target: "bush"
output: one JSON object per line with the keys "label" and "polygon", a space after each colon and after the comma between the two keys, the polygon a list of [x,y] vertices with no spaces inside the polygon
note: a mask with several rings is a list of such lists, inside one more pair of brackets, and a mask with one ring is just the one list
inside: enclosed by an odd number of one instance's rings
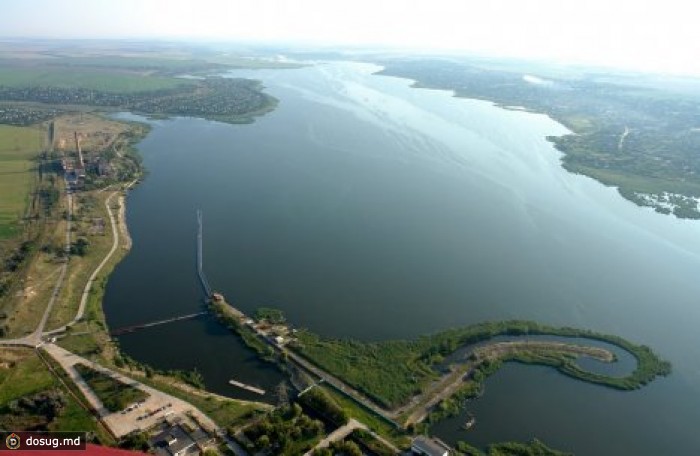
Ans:
{"label": "bush", "polygon": [[347,423],[349,418],[343,409],[327,394],[318,388],[314,388],[309,391],[300,398],[301,402],[337,426],[341,426]]}

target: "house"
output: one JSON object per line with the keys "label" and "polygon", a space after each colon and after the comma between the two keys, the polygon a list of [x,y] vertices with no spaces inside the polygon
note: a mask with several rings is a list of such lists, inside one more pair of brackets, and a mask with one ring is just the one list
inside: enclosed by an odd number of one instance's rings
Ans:
{"label": "house", "polygon": [[436,441],[423,436],[419,436],[414,439],[411,446],[412,453],[421,456],[449,456],[449,448]]}
{"label": "house", "polygon": [[216,445],[216,438],[214,434],[210,433],[195,422],[185,419],[181,416],[177,415],[170,415],[165,418],[159,429],[148,441],[157,456],[174,456],[197,455],[202,453],[205,449]]}
{"label": "house", "polygon": [[195,441],[198,447],[203,452],[206,448],[211,447],[216,445],[216,440],[213,435],[209,434],[203,429],[200,427],[198,427],[190,433],[190,437]]}
{"label": "house", "polygon": [[[167,429],[153,439],[156,443],[156,453],[165,456],[183,456],[193,449],[196,444],[195,440],[190,437],[181,426],[178,425]],[[199,452],[197,448],[195,453]]]}

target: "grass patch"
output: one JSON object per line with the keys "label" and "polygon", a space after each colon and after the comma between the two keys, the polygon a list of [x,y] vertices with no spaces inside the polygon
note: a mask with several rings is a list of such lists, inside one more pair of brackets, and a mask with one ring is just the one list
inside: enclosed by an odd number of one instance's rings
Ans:
{"label": "grass patch", "polygon": [[390,341],[369,343],[351,340],[331,339],[323,339],[319,336],[308,331],[301,331],[297,334],[299,343],[293,347],[311,361],[358,389],[384,407],[398,406],[412,396],[419,393],[429,381],[437,378],[438,374],[429,367],[421,358],[421,348],[416,341]]}
{"label": "grass patch", "polygon": [[55,386],[55,379],[45,367],[39,358],[34,354],[27,351],[20,358],[15,360],[6,362],[7,367],[0,369],[0,405],[4,405],[11,401],[25,396],[43,391]]}
{"label": "grass patch", "polygon": [[27,206],[28,199],[32,184],[36,177],[33,171],[34,165],[33,158],[40,152],[42,144],[42,133],[39,129],[30,127],[19,127],[0,125],[0,240],[11,238],[19,233],[18,223]]}
{"label": "grass patch", "polygon": [[147,394],[140,390],[125,384],[107,375],[81,364],[76,364],[74,367],[76,370],[101,401],[105,408],[111,412],[117,412],[123,410],[129,405],[147,398]]}
{"label": "grass patch", "polygon": [[240,402],[233,400],[218,399],[211,396],[204,398],[198,398],[188,397],[183,395],[183,397],[204,413],[218,424],[224,428],[227,426],[235,425],[250,418],[260,411],[260,408],[253,404]]}
{"label": "grass patch", "polygon": [[184,390],[170,383],[167,383],[162,376],[156,376],[151,379],[139,374],[139,381],[165,393],[183,400],[193,405],[213,420],[218,425],[223,428],[239,425],[261,411],[265,410],[265,406],[252,402],[248,402],[225,398],[204,392],[193,392]]}
{"label": "grass patch", "polygon": [[[100,426],[93,416],[79,404],[68,389],[48,370],[46,366],[36,354],[27,350],[8,350],[2,352],[1,361],[10,367],[0,369],[0,421],[7,421],[3,416],[3,410],[7,411],[12,402],[23,399],[22,407],[13,406],[8,420],[19,425],[23,423],[28,426],[39,423],[41,427],[51,431],[77,431],[88,432],[100,442],[108,444],[114,442],[108,432]],[[64,382],[68,377],[60,367],[56,370],[57,364],[51,364],[58,375],[63,374]],[[51,417],[47,416],[47,406],[52,410]],[[18,416],[20,412],[27,415],[23,417]]]}
{"label": "grass patch", "polygon": [[62,412],[58,420],[52,423],[49,429],[54,432],[67,432],[84,431],[96,429],[95,419],[72,398],[71,399]]}
{"label": "grass patch", "polygon": [[408,446],[411,440],[399,430],[382,418],[331,388],[325,387],[315,387],[320,388],[340,406],[348,417],[351,417],[364,424],[373,431],[394,443],[397,447]]}
{"label": "grass patch", "polygon": [[390,448],[389,448],[382,442],[369,432],[362,429],[356,429],[350,434],[350,439],[357,442],[363,447],[367,448],[372,455],[377,456],[395,456],[395,452]]}
{"label": "grass patch", "polygon": [[70,335],[60,339],[59,344],[61,347],[79,356],[86,357],[97,354],[101,352],[101,345],[92,334],[80,334],[78,335]]}

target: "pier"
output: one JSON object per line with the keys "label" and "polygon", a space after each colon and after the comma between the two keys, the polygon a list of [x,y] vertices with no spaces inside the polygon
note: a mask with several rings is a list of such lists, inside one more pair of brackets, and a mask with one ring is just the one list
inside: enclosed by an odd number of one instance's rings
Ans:
{"label": "pier", "polygon": [[207,279],[203,269],[203,215],[201,210],[197,210],[198,229],[197,242],[197,270],[200,281],[202,285],[203,290],[208,300],[212,295],[212,290]]}
{"label": "pier", "polygon": [[193,319],[203,315],[205,315],[209,312],[204,311],[200,312],[165,319],[141,324],[132,325],[120,328],[110,331],[110,335],[116,336],[128,333],[132,333],[139,330],[156,326],[164,325],[173,322]]}
{"label": "pier", "polygon": [[260,395],[264,395],[266,393],[265,390],[249,385],[243,383],[232,379],[228,381],[232,385],[240,388]]}
{"label": "pier", "polygon": [[[217,294],[213,293],[203,269],[203,215],[201,210],[197,210],[198,231],[197,238],[197,271],[200,282],[207,299],[216,298]],[[132,325],[111,330],[109,335],[116,336],[134,332],[139,330],[153,327],[175,322],[180,321],[193,319],[206,314],[206,310],[198,312],[146,323]],[[242,384],[237,386],[253,391],[259,389],[252,387],[248,388],[248,385],[241,386]],[[264,394],[264,390],[263,392],[258,394]]]}

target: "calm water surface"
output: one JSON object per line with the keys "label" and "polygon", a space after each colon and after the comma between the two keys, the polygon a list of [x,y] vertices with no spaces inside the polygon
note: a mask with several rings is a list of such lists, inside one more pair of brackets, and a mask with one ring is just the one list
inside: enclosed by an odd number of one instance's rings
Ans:
{"label": "calm water surface", "polygon": [[[478,421],[472,431],[460,431],[463,417],[443,422],[434,431],[449,442],[465,438],[478,446],[501,440],[537,438],[580,455],[700,455],[700,309],[700,223],[678,220],[638,207],[620,197],[615,190],[561,169],[560,155],[544,137],[566,133],[566,129],[545,116],[500,109],[486,102],[453,98],[448,92],[410,88],[410,80],[371,75],[378,67],[353,63],[332,63],[295,70],[237,71],[231,75],[259,78],[280,102],[278,109],[249,125],[230,125],[185,118],[154,122],[154,130],[139,146],[150,174],[128,197],[128,221],[135,247],[110,278],[104,306],[112,328],[192,312],[202,304],[194,263],[197,207],[205,211],[205,267],[211,284],[245,312],[264,305],[283,309],[292,323],[328,335],[372,340],[405,337],[490,319],[524,318],[611,332],[651,346],[675,365],[673,375],[636,392],[620,392],[571,380],[548,369],[515,365],[506,367],[489,381],[485,397],[469,404]],[[282,379],[213,321],[203,318],[121,337],[121,346],[131,356],[163,368],[199,368],[212,390],[237,397],[252,397],[226,384],[230,377],[270,389]]]}

